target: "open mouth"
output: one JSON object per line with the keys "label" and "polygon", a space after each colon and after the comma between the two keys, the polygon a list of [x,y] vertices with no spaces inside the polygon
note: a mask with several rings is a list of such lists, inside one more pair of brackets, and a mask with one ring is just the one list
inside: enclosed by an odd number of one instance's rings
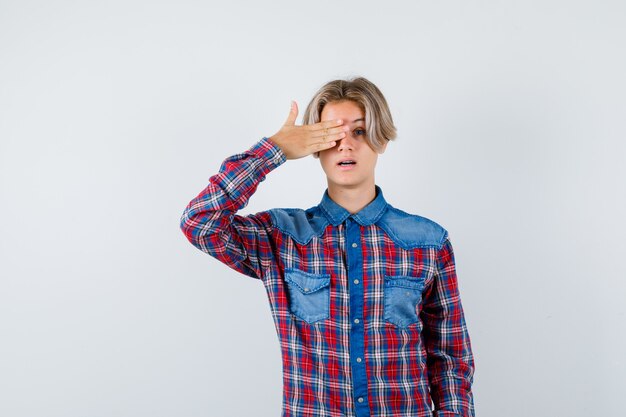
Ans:
{"label": "open mouth", "polygon": [[356,163],[355,161],[351,160],[346,160],[338,163],[339,166],[348,166],[355,165]]}

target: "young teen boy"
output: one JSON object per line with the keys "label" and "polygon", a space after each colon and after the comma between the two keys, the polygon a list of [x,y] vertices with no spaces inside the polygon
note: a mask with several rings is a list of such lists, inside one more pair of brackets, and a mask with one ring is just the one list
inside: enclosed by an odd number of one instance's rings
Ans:
{"label": "young teen boy", "polygon": [[[302,126],[294,125],[298,112],[295,102],[283,127],[271,137],[264,137],[245,152],[228,157],[206,187],[185,209],[179,226],[193,245],[243,274],[260,280],[266,289],[281,348],[283,364],[283,417],[326,416],[385,417],[474,416],[472,387],[474,361],[458,288],[453,249],[446,229],[429,219],[400,210],[388,204],[375,180],[375,164],[396,132],[385,98],[374,84],[362,77],[328,82],[318,91],[306,109]],[[298,159],[312,154],[319,159],[329,184],[319,204],[308,209],[277,208],[245,216],[237,215],[268,174],[289,159]],[[417,182],[407,178],[407,186]]]}

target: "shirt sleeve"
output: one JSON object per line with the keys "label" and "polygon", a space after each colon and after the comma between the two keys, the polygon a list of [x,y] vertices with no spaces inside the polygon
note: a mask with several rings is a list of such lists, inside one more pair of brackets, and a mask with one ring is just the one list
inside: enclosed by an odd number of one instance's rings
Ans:
{"label": "shirt sleeve", "polygon": [[436,274],[432,285],[425,295],[424,304],[421,314],[424,324],[423,332],[427,354],[427,366],[431,395],[435,408],[435,417],[474,417],[474,403],[471,389],[474,372],[474,362],[470,340],[459,293],[453,249],[447,231],[442,246],[438,251]]}
{"label": "shirt sleeve", "polygon": [[272,262],[272,254],[269,236],[272,226],[269,212],[264,212],[243,216],[235,214],[247,205],[249,199],[268,173],[286,161],[286,156],[278,146],[268,138],[264,137],[245,152],[234,155],[224,160],[217,174],[210,177],[208,186],[188,204],[180,219],[180,227],[187,238],[194,246],[241,273],[254,278],[263,279],[268,262]]}

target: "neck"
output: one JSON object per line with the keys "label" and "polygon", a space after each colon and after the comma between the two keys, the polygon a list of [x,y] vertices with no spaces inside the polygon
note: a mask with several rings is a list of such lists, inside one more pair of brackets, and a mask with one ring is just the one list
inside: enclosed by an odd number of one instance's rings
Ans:
{"label": "neck", "polygon": [[336,203],[352,214],[357,213],[375,199],[376,196],[375,183],[373,179],[372,181],[352,187],[344,187],[334,184],[328,184],[328,193],[330,198]]}

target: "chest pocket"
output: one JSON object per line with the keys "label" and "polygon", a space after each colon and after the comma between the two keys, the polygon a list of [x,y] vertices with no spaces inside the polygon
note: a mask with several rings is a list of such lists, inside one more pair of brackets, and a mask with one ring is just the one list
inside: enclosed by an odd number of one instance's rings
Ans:
{"label": "chest pocket", "polygon": [[384,320],[400,328],[404,328],[419,321],[417,311],[417,307],[422,298],[422,292],[424,288],[425,276],[418,277],[404,276],[384,276]]}
{"label": "chest pocket", "polygon": [[285,279],[289,296],[289,307],[292,314],[308,323],[312,323],[327,319],[330,315],[330,274],[314,274],[295,269],[285,269]]}

